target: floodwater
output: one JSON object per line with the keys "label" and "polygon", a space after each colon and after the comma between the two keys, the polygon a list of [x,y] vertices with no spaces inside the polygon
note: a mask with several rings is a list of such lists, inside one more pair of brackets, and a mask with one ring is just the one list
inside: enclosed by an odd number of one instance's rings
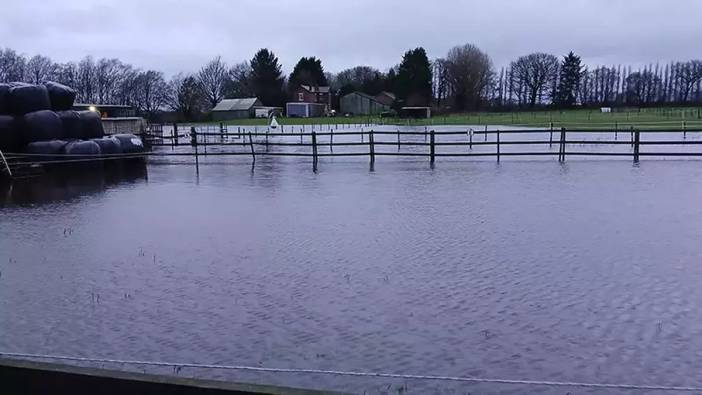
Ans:
{"label": "floodwater", "polygon": [[[629,160],[507,160],[502,162],[440,159],[432,169],[425,158],[379,158],[372,172],[365,158],[323,158],[315,174],[307,158],[259,157],[253,169],[248,158],[202,158],[198,175],[190,161],[153,160],[144,171],[122,171],[116,176],[71,177],[1,186],[0,195],[0,351],[134,360],[532,380],[702,387],[702,162],[694,160],[643,161],[636,166]],[[101,364],[109,368],[362,393],[549,393],[614,393],[605,389],[331,376],[312,374],[246,372],[188,368],[179,369]]]}

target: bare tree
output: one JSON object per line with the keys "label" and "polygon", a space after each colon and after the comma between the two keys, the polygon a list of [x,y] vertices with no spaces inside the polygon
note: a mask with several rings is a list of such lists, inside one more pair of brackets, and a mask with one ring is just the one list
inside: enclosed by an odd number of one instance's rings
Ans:
{"label": "bare tree", "polygon": [[95,100],[95,84],[96,86],[95,77],[95,63],[92,57],[88,56],[79,62],[78,67],[76,84],[75,88],[77,92],[77,100],[86,103],[93,103]]}
{"label": "bare tree", "polygon": [[228,72],[227,80],[224,89],[225,95],[229,97],[248,97],[255,96],[254,90],[251,81],[251,68],[249,62],[243,62],[233,66]]}
{"label": "bare tree", "polygon": [[78,68],[76,64],[72,62],[57,65],[53,79],[57,82],[61,83],[68,86],[72,87],[76,86]]}
{"label": "bare tree", "polygon": [[207,106],[207,102],[204,98],[197,78],[193,75],[188,75],[178,74],[172,78],[169,84],[169,101],[168,105],[170,109],[180,114],[184,120],[192,120],[196,113],[201,112],[203,108]]}
{"label": "bare tree", "polygon": [[198,79],[202,90],[212,107],[214,107],[223,99],[224,87],[227,80],[227,72],[226,65],[219,56],[212,60],[201,69],[198,74]]}
{"label": "bare tree", "polygon": [[27,60],[15,51],[8,48],[9,49],[0,50],[0,82],[4,82],[23,81],[24,79]]}
{"label": "bare tree", "polygon": [[437,107],[441,107],[442,104],[447,97],[449,92],[449,86],[447,62],[444,58],[434,59],[432,64],[433,70],[433,80],[432,84],[433,90],[433,94]]}
{"label": "bare tree", "polygon": [[511,63],[514,75],[518,83],[523,86],[525,96],[528,100],[529,107],[532,107],[541,102],[549,87],[553,86],[553,79],[557,78],[557,73],[559,61],[554,55],[543,53],[534,53],[519,58],[515,61]]}
{"label": "bare tree", "polygon": [[680,82],[679,98],[681,102],[687,102],[691,91],[702,79],[702,61],[698,60],[693,60],[676,64]]}
{"label": "bare tree", "polygon": [[636,105],[641,105],[650,104],[654,102],[656,98],[654,94],[657,88],[661,83],[660,77],[656,76],[653,72],[645,68],[644,70],[631,73],[626,77],[627,89],[626,94],[628,103]]}
{"label": "bare tree", "polygon": [[51,79],[55,72],[56,66],[50,58],[40,55],[36,55],[29,59],[26,65],[25,76],[25,81],[35,84],[39,84],[47,81]]}
{"label": "bare tree", "polygon": [[107,59],[103,58],[98,60],[95,66],[95,79],[96,99],[98,103],[102,104],[113,103],[115,100],[114,96],[116,91],[116,87],[120,79],[122,70],[122,63],[117,59]]}
{"label": "bare tree", "polygon": [[138,110],[147,115],[153,115],[163,110],[167,106],[169,99],[169,87],[164,78],[163,73],[151,70],[141,72],[136,76],[135,85],[136,88],[134,97],[136,106]]}
{"label": "bare tree", "polygon": [[492,63],[488,55],[472,44],[465,44],[465,45],[453,47],[448,53],[446,59],[446,70],[447,78],[453,94],[456,108],[460,110],[477,108],[486,98],[486,89],[489,85],[492,74]]}

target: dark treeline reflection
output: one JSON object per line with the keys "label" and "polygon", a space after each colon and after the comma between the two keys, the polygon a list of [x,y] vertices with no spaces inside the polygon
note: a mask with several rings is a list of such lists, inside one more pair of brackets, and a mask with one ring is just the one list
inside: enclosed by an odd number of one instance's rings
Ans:
{"label": "dark treeline reflection", "polygon": [[65,201],[88,195],[102,192],[117,184],[133,182],[142,182],[147,180],[147,171],[145,162],[111,162],[103,165],[79,166],[63,166],[56,168],[51,168],[44,174],[40,176],[13,180],[0,180],[0,206],[13,205],[27,205],[44,204]]}

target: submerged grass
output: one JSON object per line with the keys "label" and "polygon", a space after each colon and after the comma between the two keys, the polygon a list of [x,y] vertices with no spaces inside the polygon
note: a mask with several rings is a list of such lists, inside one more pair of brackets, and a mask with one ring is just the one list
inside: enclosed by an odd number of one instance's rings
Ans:
{"label": "submerged grass", "polygon": [[[611,130],[615,128],[622,130],[630,128],[645,129],[658,129],[663,128],[675,130],[702,128],[702,107],[653,107],[647,108],[613,109],[613,112],[605,113],[598,109],[552,110],[532,111],[482,112],[459,113],[434,116],[430,119],[383,118],[375,116],[329,117],[319,118],[295,118],[279,117],[278,122],[283,125],[340,125],[338,126],[371,124],[428,126],[435,125],[506,125],[536,127],[556,127]],[[225,125],[256,126],[267,126],[267,119],[241,119],[225,121]],[[217,124],[220,122],[209,122],[209,124]]]}

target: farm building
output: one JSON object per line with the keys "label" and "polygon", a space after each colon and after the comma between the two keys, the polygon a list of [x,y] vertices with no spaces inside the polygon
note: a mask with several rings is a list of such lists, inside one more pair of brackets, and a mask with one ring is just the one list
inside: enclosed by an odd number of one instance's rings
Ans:
{"label": "farm building", "polygon": [[316,117],[320,117],[324,115],[327,109],[326,105],[319,103],[297,102],[290,102],[286,104],[286,115],[289,117],[296,117],[305,118]]}
{"label": "farm building", "polygon": [[255,109],[258,107],[263,107],[262,102],[256,98],[239,98],[235,99],[225,99],[218,103],[211,111],[213,120],[219,121],[246,118],[251,118],[255,116]]}
{"label": "farm building", "polygon": [[292,101],[286,104],[286,112],[287,116],[296,117],[318,117],[328,113],[331,109],[331,89],[327,86],[314,86],[302,85],[292,93]]}
{"label": "farm building", "polygon": [[134,117],[137,115],[134,107],[126,105],[100,104],[95,104],[75,103],[72,108],[73,110],[80,111],[94,111],[99,113],[102,118],[111,118]]}
{"label": "farm building", "polygon": [[394,93],[383,91],[376,95],[375,98],[376,100],[385,105],[389,106],[393,106],[397,99]]}
{"label": "farm building", "polygon": [[356,91],[341,97],[340,102],[340,109],[342,114],[372,115],[379,114],[383,112],[390,111],[391,107],[385,104],[373,97],[364,93]]}

